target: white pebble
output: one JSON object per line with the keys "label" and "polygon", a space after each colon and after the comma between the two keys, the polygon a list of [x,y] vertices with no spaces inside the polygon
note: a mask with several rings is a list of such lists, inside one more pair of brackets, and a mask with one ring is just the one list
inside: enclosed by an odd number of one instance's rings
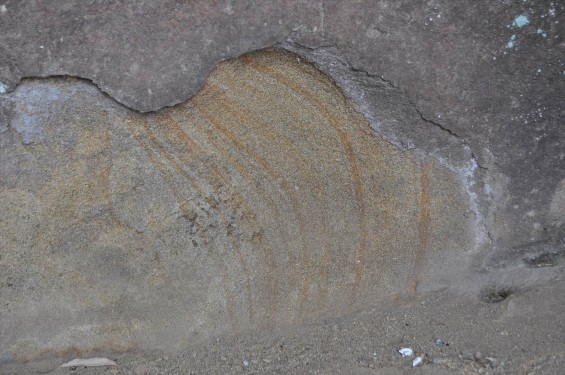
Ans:
{"label": "white pebble", "polygon": [[78,358],[64,364],[59,367],[79,367],[83,366],[87,367],[108,366],[116,366],[115,362],[106,358],[100,358],[88,358],[84,359]]}
{"label": "white pebble", "polygon": [[405,347],[407,348],[401,348],[399,351],[400,354],[404,357],[411,357],[413,354],[413,350],[411,348]]}

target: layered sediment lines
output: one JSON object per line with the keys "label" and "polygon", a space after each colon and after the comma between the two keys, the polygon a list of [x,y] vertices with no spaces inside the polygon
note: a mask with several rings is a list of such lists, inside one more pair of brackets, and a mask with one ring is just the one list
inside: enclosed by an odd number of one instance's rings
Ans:
{"label": "layered sediment lines", "polygon": [[378,136],[327,76],[289,52],[271,50],[253,53],[218,65],[200,92],[188,102],[149,115],[132,112],[115,103],[86,82],[69,79],[28,81],[10,96],[13,112],[10,128],[1,134],[3,162],[0,195],[1,222],[0,305],[1,354],[6,358],[29,359],[47,352],[165,348],[202,337],[252,327],[279,326],[346,312],[400,293],[413,293],[423,284],[442,286],[464,264],[466,252],[472,247],[472,224],[465,195],[456,177],[432,160],[411,151],[401,152]]}

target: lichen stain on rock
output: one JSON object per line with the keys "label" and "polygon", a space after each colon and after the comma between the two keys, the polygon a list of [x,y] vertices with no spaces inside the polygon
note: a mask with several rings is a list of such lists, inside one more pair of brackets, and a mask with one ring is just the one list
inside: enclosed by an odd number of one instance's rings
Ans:
{"label": "lichen stain on rock", "polygon": [[[21,85],[11,97],[16,104],[27,99],[17,92],[29,86],[56,87],[63,99],[54,107],[49,103],[42,118],[43,142],[29,145],[13,142],[9,145],[19,161],[15,188],[1,186],[2,226],[1,290],[0,324],[3,334],[0,352],[30,358],[45,351],[62,352],[72,346],[87,351],[109,342],[136,342],[139,348],[182,346],[189,337],[206,337],[248,327],[282,326],[309,319],[344,313],[395,294],[415,291],[420,283],[434,284],[437,271],[443,267],[433,260],[452,259],[451,265],[465,265],[465,252],[473,247],[473,223],[462,215],[469,209],[462,186],[454,175],[415,151],[401,152],[378,136],[328,77],[291,53],[267,49],[219,64],[198,94],[185,103],[149,115],[129,111],[94,90],[85,82],[74,80],[36,81]],[[6,288],[7,277],[16,280],[15,288]]]}

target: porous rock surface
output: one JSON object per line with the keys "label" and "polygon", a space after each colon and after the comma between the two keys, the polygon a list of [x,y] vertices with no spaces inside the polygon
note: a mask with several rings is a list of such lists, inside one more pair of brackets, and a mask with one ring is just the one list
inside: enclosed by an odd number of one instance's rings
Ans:
{"label": "porous rock surface", "polygon": [[364,117],[357,112],[327,76],[287,51],[273,50],[253,53],[217,66],[202,90],[187,103],[151,114],[138,114],[116,103],[87,82],[71,79],[26,82],[9,96],[17,114],[12,120],[13,131],[3,132],[3,152],[6,157],[0,203],[3,214],[1,229],[3,300],[1,353],[21,360],[37,358],[47,351],[64,352],[72,348],[87,352],[106,347],[118,350],[179,347],[188,337],[219,334],[248,327],[277,326],[344,313],[384,297],[430,288],[443,288],[465,269],[466,261],[476,246],[468,197],[456,175],[430,158],[411,151],[402,152],[375,134]]}
{"label": "porous rock surface", "polygon": [[[445,149],[442,132],[469,147],[484,176],[473,176],[480,191],[477,210],[498,254],[511,258],[517,256],[515,248],[529,242],[551,242],[564,236],[563,216],[550,208],[564,178],[564,133],[561,129],[565,80],[563,4],[555,1],[483,0],[470,2],[462,0],[394,1],[364,0],[346,4],[336,0],[305,1],[301,0],[239,2],[230,0],[182,2],[168,0],[125,2],[32,2],[5,1],[0,16],[0,80],[5,91],[13,90],[22,78],[69,75],[87,78],[118,101],[136,110],[150,111],[185,101],[197,92],[214,66],[221,60],[280,43],[289,48],[302,47],[302,53],[316,59],[326,72],[342,64],[348,68],[341,72],[334,69],[335,79],[345,88],[355,80],[362,90],[348,90],[375,127],[404,148]],[[403,99],[427,122],[421,128],[407,127],[405,114],[392,118],[396,113],[390,102],[385,105],[375,77],[404,93]],[[451,150],[446,159],[457,158]]]}
{"label": "porous rock surface", "polygon": [[565,83],[563,4],[554,1],[488,0],[310,1],[224,1],[207,2],[147,1],[126,2],[6,1],[0,4],[0,305],[0,365],[57,356],[67,357],[104,352],[181,348],[188,342],[243,329],[283,327],[348,314],[353,310],[445,289],[477,296],[483,286],[512,286],[513,292],[560,281],[565,251],[565,134],[563,127]]}

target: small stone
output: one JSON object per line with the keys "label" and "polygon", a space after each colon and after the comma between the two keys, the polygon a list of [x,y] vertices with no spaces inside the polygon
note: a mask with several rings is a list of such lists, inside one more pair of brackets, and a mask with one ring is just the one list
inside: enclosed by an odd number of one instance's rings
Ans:
{"label": "small stone", "polygon": [[248,367],[249,365],[249,361],[247,360],[243,360],[242,363],[243,367]]}
{"label": "small stone", "polygon": [[404,357],[411,357],[413,354],[413,350],[411,348],[405,347],[407,348],[401,348],[399,351],[400,354]]}
{"label": "small stone", "polygon": [[412,367],[416,367],[422,364],[423,362],[423,361],[422,357],[417,357],[413,360],[412,365]]}
{"label": "small stone", "polygon": [[436,338],[436,342],[435,340],[436,345],[440,346],[444,346],[446,345],[445,341],[439,338],[437,340]]}
{"label": "small stone", "polygon": [[76,368],[80,366],[88,367],[109,366],[116,366],[115,362],[106,358],[101,358],[95,357],[97,358],[76,358],[69,362],[63,364],[59,367],[72,367]]}

